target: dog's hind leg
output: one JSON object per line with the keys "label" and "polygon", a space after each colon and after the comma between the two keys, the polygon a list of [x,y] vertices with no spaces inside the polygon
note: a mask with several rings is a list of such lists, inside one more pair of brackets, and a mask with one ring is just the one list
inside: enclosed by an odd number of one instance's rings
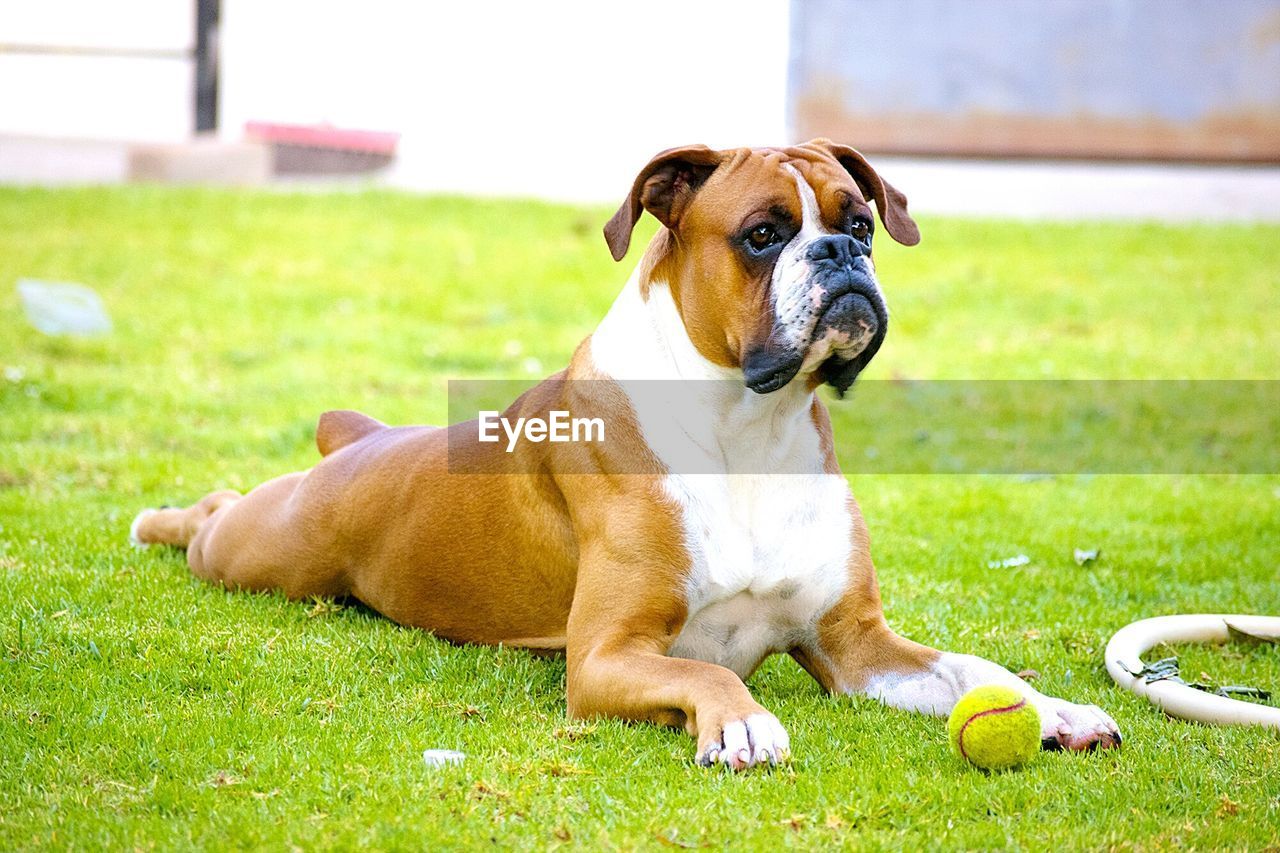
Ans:
{"label": "dog's hind leg", "polygon": [[350,594],[344,568],[333,558],[328,537],[332,521],[316,510],[313,501],[293,499],[309,474],[300,471],[270,480],[243,496],[233,492],[217,492],[186,509],[169,509],[143,512],[134,523],[132,535],[141,544],[163,543],[186,547],[188,565],[195,576],[233,589],[282,591],[288,598],[339,597]]}
{"label": "dog's hind leg", "polygon": [[[299,472],[275,478],[242,495],[234,491],[216,491],[190,507],[145,510],[136,517],[130,529],[130,540],[137,545],[163,544],[186,548],[189,567],[197,577],[232,588],[259,590],[278,589],[291,598],[347,596],[350,592],[347,570],[350,564],[337,555],[334,536],[338,524],[333,513],[334,476],[311,481],[309,472]],[[326,412],[318,423],[316,438],[321,453],[327,456],[388,426],[357,412],[342,410]],[[336,476],[345,483],[347,472]]]}
{"label": "dog's hind leg", "polygon": [[241,499],[243,495],[230,489],[211,493],[190,507],[176,508],[146,509],[139,513],[132,522],[129,535],[130,542],[140,547],[147,547],[153,544],[160,544],[186,548],[194,538],[202,525],[213,513]]}

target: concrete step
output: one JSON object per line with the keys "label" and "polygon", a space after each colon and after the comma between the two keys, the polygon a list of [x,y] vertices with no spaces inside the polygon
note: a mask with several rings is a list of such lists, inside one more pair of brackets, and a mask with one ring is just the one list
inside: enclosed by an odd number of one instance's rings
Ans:
{"label": "concrete step", "polygon": [[270,146],[252,142],[226,142],[211,138],[200,138],[184,142],[167,143],[65,139],[0,135],[0,183],[54,185],[107,184],[135,181],[167,183],[191,183],[225,185],[261,185],[272,178],[272,152]]}

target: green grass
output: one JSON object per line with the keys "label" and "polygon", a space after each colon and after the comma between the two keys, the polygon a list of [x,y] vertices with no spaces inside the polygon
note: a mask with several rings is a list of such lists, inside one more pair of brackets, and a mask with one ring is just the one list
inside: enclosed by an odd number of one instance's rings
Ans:
{"label": "green grass", "polygon": [[[139,507],[190,501],[214,487],[243,487],[313,463],[312,429],[319,411],[353,406],[395,423],[442,421],[447,378],[528,376],[556,370],[605,310],[628,271],[610,262],[598,229],[607,211],[384,194],[306,195],[129,189],[0,193],[0,847],[480,847],[714,847],[1268,847],[1280,844],[1280,737],[1269,731],[1179,724],[1111,685],[1102,668],[1101,649],[1113,630],[1143,615],[1210,610],[1280,613],[1280,478],[1272,476],[1019,477],[855,475],[851,480],[869,521],[890,622],[915,639],[1039,671],[1042,690],[1106,706],[1126,732],[1124,750],[1106,755],[1043,754],[1020,772],[986,776],[948,755],[943,722],[824,695],[789,659],[774,659],[750,680],[755,694],[791,730],[796,760],[786,769],[737,776],[695,768],[688,737],[655,727],[567,721],[563,709],[564,665],[516,650],[454,647],[360,609],[225,592],[193,581],[179,552],[128,548],[125,528]],[[871,375],[922,377],[1268,378],[1280,376],[1280,228],[1123,224],[1052,225],[926,219],[919,249],[882,245],[878,264],[895,322]],[[117,325],[111,337],[83,341],[46,339],[23,323],[12,283],[19,276],[87,282],[103,294]],[[1183,648],[1185,674],[1280,688],[1280,652]],[[462,767],[426,769],[419,754],[439,746],[469,753]],[[999,572],[986,563],[1021,552],[1031,563]],[[1076,567],[1073,547],[1101,547],[1100,561]]]}

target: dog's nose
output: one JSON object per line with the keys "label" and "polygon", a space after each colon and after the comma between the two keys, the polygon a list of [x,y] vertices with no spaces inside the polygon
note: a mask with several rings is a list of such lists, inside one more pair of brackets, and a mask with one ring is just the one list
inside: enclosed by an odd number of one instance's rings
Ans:
{"label": "dog's nose", "polygon": [[863,255],[862,246],[849,235],[837,234],[822,237],[815,240],[811,243],[807,251],[808,259],[812,262],[832,261],[837,267],[852,266],[855,259]]}

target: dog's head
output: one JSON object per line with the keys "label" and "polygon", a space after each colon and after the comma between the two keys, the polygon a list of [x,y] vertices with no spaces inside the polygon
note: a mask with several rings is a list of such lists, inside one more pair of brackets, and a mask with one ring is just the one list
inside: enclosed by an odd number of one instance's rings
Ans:
{"label": "dog's head", "polygon": [[905,195],[888,185],[856,150],[821,139],[791,148],[714,150],[697,145],[659,153],[636,177],[631,193],[603,230],[615,260],[625,256],[634,224],[646,209],[664,225],[645,258],[646,280],[667,283],[691,341],[703,356],[719,365],[742,368],[745,384],[759,394],[777,390],[798,377],[814,385],[827,381],[843,394],[880,347],[887,328],[887,313],[871,261],[875,224],[872,201],[889,236],[908,246],[919,242],[919,231],[908,213]]}

